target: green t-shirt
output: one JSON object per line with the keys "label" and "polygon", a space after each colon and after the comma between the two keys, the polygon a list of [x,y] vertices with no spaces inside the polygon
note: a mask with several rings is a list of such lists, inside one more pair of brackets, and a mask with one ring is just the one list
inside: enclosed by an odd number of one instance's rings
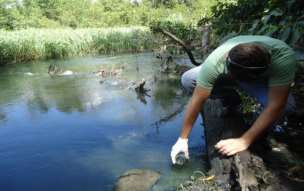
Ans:
{"label": "green t-shirt", "polygon": [[271,62],[270,66],[267,71],[268,75],[268,86],[278,86],[291,84],[293,82],[296,70],[296,60],[294,51],[283,41],[266,36],[257,36],[246,35],[242,36],[238,36],[230,39],[220,46],[213,51],[206,59],[202,65],[198,75],[197,82],[199,86],[209,89],[212,89],[214,83],[217,78],[220,74],[227,73],[227,69],[225,63],[228,52],[234,47],[239,44],[246,43],[254,43],[261,44],[269,50],[271,54]]}

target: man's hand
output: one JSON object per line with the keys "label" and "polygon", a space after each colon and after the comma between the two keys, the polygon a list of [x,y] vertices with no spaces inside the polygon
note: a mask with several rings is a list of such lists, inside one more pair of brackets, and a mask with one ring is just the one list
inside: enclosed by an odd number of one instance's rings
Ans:
{"label": "man's hand", "polygon": [[281,114],[287,101],[288,96],[289,92],[289,84],[284,86],[277,86],[269,88],[268,97],[268,103],[266,107],[262,113],[250,128],[239,138],[235,138],[223,140],[219,141],[214,147],[223,155],[230,156],[247,149],[254,140],[264,132]]}
{"label": "man's hand", "polygon": [[250,143],[241,137],[242,138],[235,138],[222,140],[218,142],[215,146],[219,153],[226,156],[231,156],[237,153],[245,150],[249,147]]}
{"label": "man's hand", "polygon": [[176,162],[176,157],[178,153],[182,152],[184,153],[186,158],[189,159],[188,144],[188,139],[179,138],[175,144],[175,146],[174,144],[171,150],[171,159],[173,164],[177,163]]}

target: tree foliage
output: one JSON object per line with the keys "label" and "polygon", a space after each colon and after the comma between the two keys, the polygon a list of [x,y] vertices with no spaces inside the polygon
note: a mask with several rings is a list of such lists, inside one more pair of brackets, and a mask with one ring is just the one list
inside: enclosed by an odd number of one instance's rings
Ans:
{"label": "tree foliage", "polygon": [[33,28],[49,28],[70,27],[74,28],[97,27],[127,26],[132,25],[139,25],[148,26],[150,23],[163,18],[181,18],[190,22],[197,21],[200,17],[203,6],[210,7],[208,1],[202,4],[201,0],[21,0],[0,0],[0,28],[12,30],[14,29]]}
{"label": "tree foliage", "polygon": [[211,16],[201,19],[202,24],[207,22],[212,23],[214,30],[219,37],[219,39],[225,39],[231,36],[241,34],[245,34],[266,35],[281,39],[286,42],[295,47],[303,47],[304,21],[304,2],[301,0],[271,0],[267,1],[263,0],[222,0],[218,0],[215,6],[212,7],[211,12],[212,12]]}
{"label": "tree foliage", "polygon": [[158,7],[162,6],[170,8],[172,8],[176,6],[181,4],[185,4],[186,6],[190,6],[193,1],[189,0],[151,0],[152,3],[154,7]]}

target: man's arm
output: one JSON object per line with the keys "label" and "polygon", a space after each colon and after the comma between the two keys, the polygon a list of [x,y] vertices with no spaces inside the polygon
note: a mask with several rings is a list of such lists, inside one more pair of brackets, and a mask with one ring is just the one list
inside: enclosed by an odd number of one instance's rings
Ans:
{"label": "man's arm", "polygon": [[266,107],[251,127],[239,138],[228,139],[219,141],[215,146],[221,154],[225,155],[230,156],[247,149],[254,141],[258,137],[280,117],[283,111],[286,104],[289,93],[289,85],[285,86],[271,87],[268,92],[268,103]]}
{"label": "man's arm", "polygon": [[188,137],[193,127],[193,125],[198,115],[201,110],[202,105],[209,96],[210,94],[210,90],[197,86],[196,86],[191,99],[187,107],[186,112],[184,119],[183,126],[180,136],[176,143],[173,146],[171,150],[171,154],[172,163],[175,164],[176,162],[176,157],[178,153],[182,152],[184,153],[186,158],[189,159],[188,144]]}
{"label": "man's arm", "polygon": [[210,94],[210,90],[207,89],[202,87],[196,86],[191,99],[187,107],[184,119],[183,126],[180,136],[182,138],[188,138],[189,135],[192,129],[193,125],[196,120],[204,102],[206,101]]}

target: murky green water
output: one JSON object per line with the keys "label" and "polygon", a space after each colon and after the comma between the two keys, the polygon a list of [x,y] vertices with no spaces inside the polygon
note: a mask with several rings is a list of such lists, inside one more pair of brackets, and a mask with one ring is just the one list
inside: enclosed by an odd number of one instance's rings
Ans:
{"label": "murky green water", "polygon": [[[203,147],[202,130],[198,121],[191,135],[190,148],[192,160],[186,167],[181,169],[172,167],[169,156],[170,149],[178,136],[182,121],[184,106],[189,98],[182,93],[178,76],[161,74],[159,70],[159,62],[150,54],[139,54],[137,55],[125,55],[113,57],[91,57],[13,65],[0,68],[0,190],[10,191],[21,190],[42,191],[54,191],[59,190],[70,191],[103,191],[112,190],[116,178],[126,170],[134,168],[147,168],[161,172],[161,178],[153,190],[171,190],[185,179],[195,170],[204,170],[204,161],[201,156]],[[150,89],[149,96],[140,99],[131,87],[133,83],[141,80],[145,78]],[[73,75],[51,77],[47,72],[51,63],[55,64],[66,70],[73,70]],[[106,77],[97,76],[94,72],[103,70],[111,74]]]}

